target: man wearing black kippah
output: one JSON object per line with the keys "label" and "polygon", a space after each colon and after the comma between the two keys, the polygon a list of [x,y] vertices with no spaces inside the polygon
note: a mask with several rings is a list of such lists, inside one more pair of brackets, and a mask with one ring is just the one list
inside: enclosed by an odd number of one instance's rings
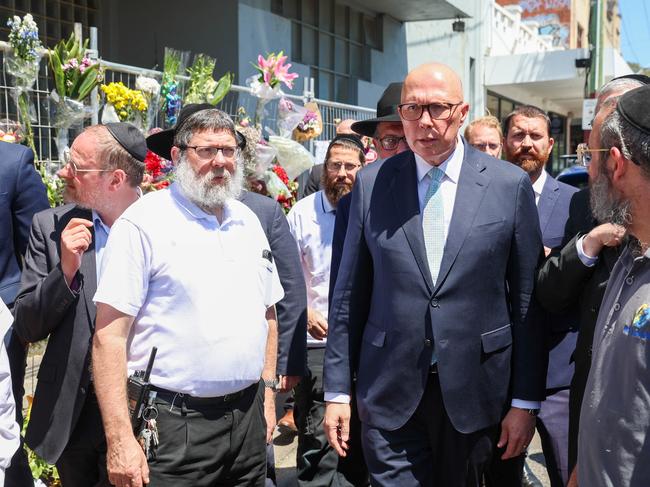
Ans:
{"label": "man wearing black kippah", "polygon": [[64,165],[58,174],[65,182],[65,199],[69,204],[37,213],[33,220],[20,289],[14,308],[16,333],[27,342],[35,342],[50,337],[41,363],[26,439],[28,446],[49,463],[56,464],[64,487],[108,486],[106,467],[106,444],[90,368],[90,347],[94,330],[95,308],[92,298],[96,290],[98,270],[111,226],[126,208],[139,198],[147,146],[143,136],[135,127],[124,123],[90,126],[76,138],[70,149],[61,154]]}

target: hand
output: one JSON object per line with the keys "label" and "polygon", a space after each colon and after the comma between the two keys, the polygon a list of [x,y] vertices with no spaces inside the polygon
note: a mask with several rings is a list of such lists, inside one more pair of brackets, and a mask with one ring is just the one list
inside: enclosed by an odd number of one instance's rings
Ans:
{"label": "hand", "polygon": [[71,284],[81,264],[81,260],[84,252],[88,249],[92,240],[92,235],[89,228],[93,226],[92,222],[88,220],[80,218],[72,218],[65,227],[61,235],[61,267],[68,286]]}
{"label": "hand", "polygon": [[576,464],[572,472],[566,487],[578,487],[578,477],[577,472],[578,468]]}
{"label": "hand", "polygon": [[330,445],[335,449],[339,456],[344,457],[347,455],[349,436],[349,431],[351,412],[350,404],[327,402],[324,421],[324,427],[326,436]]}
{"label": "hand", "polygon": [[312,308],[308,308],[308,312],[307,331],[314,339],[318,340],[322,340],[326,338],[327,334],[328,326],[327,321],[319,312]]}
{"label": "hand", "polygon": [[301,379],[301,376],[287,376],[279,375],[279,383],[277,389],[280,392],[287,392],[297,386]]}
{"label": "hand", "polygon": [[276,424],[275,396],[275,392],[269,388],[265,386],[264,397],[264,414],[266,422],[266,439],[267,445],[271,443]]}
{"label": "hand", "polygon": [[605,223],[594,228],[587,234],[583,240],[583,250],[585,254],[591,257],[597,257],[599,254],[604,246],[615,247],[619,245],[624,237],[626,232],[624,227],[610,223]]}
{"label": "hand", "polygon": [[116,487],[141,487],[145,484],[149,484],[149,471],[146,458],[141,446],[131,433],[126,439],[113,444],[109,443],[107,451],[107,465],[108,475],[110,483]]}
{"label": "hand", "polygon": [[552,250],[551,248],[544,246],[544,251],[545,257],[548,257]]}
{"label": "hand", "polygon": [[501,435],[497,444],[499,448],[507,447],[501,458],[503,460],[516,457],[525,451],[533,437],[536,419],[530,414],[526,410],[512,407],[506,415],[501,424]]}

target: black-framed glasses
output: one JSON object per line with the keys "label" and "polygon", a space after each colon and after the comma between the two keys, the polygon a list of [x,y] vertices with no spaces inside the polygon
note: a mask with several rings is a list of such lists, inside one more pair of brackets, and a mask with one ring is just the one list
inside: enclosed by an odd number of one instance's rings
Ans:
{"label": "black-framed glasses", "polygon": [[391,151],[397,149],[401,141],[405,141],[406,139],[405,137],[391,136],[387,136],[379,139],[380,144],[384,150]]}
{"label": "black-framed glasses", "polygon": [[487,143],[481,143],[471,144],[473,147],[483,152],[485,152],[488,148],[493,151],[497,150],[501,147],[501,143],[489,143],[485,142]]}
{"label": "black-framed glasses", "polygon": [[592,157],[592,152],[608,152],[610,149],[590,149],[586,143],[580,143],[577,147],[576,154],[577,152],[577,163],[585,167],[589,167],[591,163]]}
{"label": "black-framed glasses", "polygon": [[433,103],[424,105],[413,103],[407,103],[398,105],[398,110],[403,120],[410,121],[415,121],[420,120],[426,107],[432,120],[447,120],[451,118],[456,108],[464,102],[460,102],[458,103]]}
{"label": "black-framed glasses", "polygon": [[76,164],[72,158],[71,151],[69,148],[65,148],[62,154],[62,159],[64,163],[64,166],[68,166],[70,168],[70,172],[73,177],[76,177],[78,173],[91,172],[110,172],[112,169],[87,169],[79,168]]}
{"label": "black-framed glasses", "polygon": [[208,161],[213,160],[220,151],[225,159],[231,159],[235,156],[237,148],[236,146],[225,146],[221,147],[207,146],[193,146],[183,145],[178,147],[182,150],[193,149],[198,157],[204,161]]}
{"label": "black-framed glasses", "polygon": [[346,173],[350,173],[358,170],[361,166],[361,164],[349,163],[337,162],[333,161],[329,161],[326,163],[326,167],[331,173],[336,173],[340,172],[341,168],[345,169]]}

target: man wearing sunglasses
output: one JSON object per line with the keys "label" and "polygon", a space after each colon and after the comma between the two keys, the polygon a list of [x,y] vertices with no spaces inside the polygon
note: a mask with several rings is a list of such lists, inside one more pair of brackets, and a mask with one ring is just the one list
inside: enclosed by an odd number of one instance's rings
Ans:
{"label": "man wearing sunglasses", "polygon": [[399,113],[410,150],[363,169],[356,177],[341,264],[330,307],[328,341],[325,362],[326,433],[330,443],[342,457],[347,455],[350,426],[349,400],[354,376],[364,453],[373,485],[480,486],[496,439],[505,459],[521,454],[533,436],[535,420],[534,413],[544,395],[544,363],[541,330],[529,316],[535,266],[542,249],[533,191],[528,174],[472,148],[458,134],[469,110],[459,77],[447,66],[433,62],[412,70],[403,83]]}
{"label": "man wearing sunglasses", "polygon": [[15,305],[15,325],[17,333],[28,343],[49,338],[40,368],[26,438],[27,445],[46,461],[57,466],[63,485],[76,487],[106,484],[106,444],[90,366],[90,348],[94,328],[95,306],[92,299],[97,286],[97,278],[111,227],[124,210],[139,198],[146,148],[144,137],[134,126],[123,123],[87,127],[74,141],[71,148],[62,154],[64,165],[58,174],[65,182],[65,199],[68,204],[38,213],[33,221],[20,290]]}

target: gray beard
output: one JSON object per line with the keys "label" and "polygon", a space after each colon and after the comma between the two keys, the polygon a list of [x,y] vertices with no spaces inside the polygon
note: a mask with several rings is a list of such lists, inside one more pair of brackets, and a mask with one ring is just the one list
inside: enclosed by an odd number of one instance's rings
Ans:
{"label": "gray beard", "polygon": [[[611,181],[609,174],[605,174],[601,171],[596,179],[590,185],[590,201],[593,217],[600,223],[611,223],[628,228],[631,223],[631,202],[614,196]],[[607,168],[602,168],[604,172]]]}
{"label": "gray beard", "polygon": [[[231,199],[235,199],[240,195],[243,185],[243,172],[238,164],[237,169],[233,175],[223,168],[215,168],[203,176],[198,175],[182,155],[178,162],[175,171],[175,181],[179,186],[184,195],[191,201],[208,213],[212,213],[223,208],[226,202]],[[216,176],[225,176],[225,183],[222,185],[215,185],[211,180]]]}

